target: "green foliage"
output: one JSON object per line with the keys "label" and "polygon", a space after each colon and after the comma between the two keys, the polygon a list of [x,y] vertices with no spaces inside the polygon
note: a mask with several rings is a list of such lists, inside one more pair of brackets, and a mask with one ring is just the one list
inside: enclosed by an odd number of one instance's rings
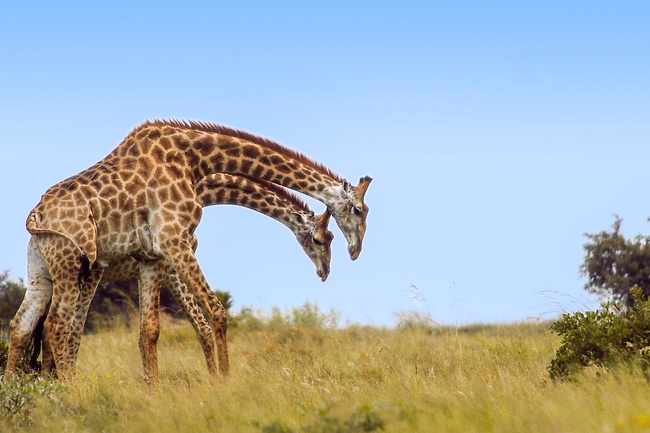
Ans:
{"label": "green foliage", "polygon": [[14,428],[31,425],[33,423],[30,417],[31,412],[35,406],[36,400],[42,397],[46,397],[50,398],[63,391],[63,387],[43,379],[34,379],[28,376],[22,376],[11,380],[6,380],[0,381],[0,426],[5,425],[11,428]]}
{"label": "green foliage", "polygon": [[[102,328],[108,328],[116,326],[130,326],[134,317],[137,317],[139,300],[137,281],[120,281],[103,284],[99,286],[90,306],[85,328],[86,331],[95,331]],[[161,291],[161,307],[165,314],[175,318],[182,318],[187,317],[169,291],[165,289]],[[234,300],[229,292],[221,291],[216,291],[215,294],[228,312],[232,306]]]}
{"label": "green foliage", "polygon": [[548,369],[552,378],[569,378],[589,365],[604,367],[623,362],[639,361],[645,370],[650,360],[650,309],[646,300],[650,294],[650,236],[637,235],[634,239],[626,239],[620,232],[622,219],[616,215],[615,221],[610,230],[586,235],[589,240],[584,246],[585,254],[584,262],[580,269],[582,274],[587,277],[586,290],[593,293],[612,299],[613,303],[607,304],[600,310],[583,313],[566,314],[552,325],[552,330],[563,337],[562,345],[558,350]]}
{"label": "green foliage", "polygon": [[548,368],[552,379],[569,379],[584,368],[589,366],[606,367],[621,363],[638,362],[645,371],[650,364],[650,303],[645,300],[641,289],[636,288],[631,291],[632,306],[622,311],[612,304],[607,304],[601,310],[566,314],[551,326],[551,330],[563,337],[561,347],[556,351],[555,356]]}
{"label": "green foliage", "polygon": [[119,326],[124,326],[128,327],[131,323],[133,318],[137,317],[138,307],[138,294],[137,281],[113,282],[100,285],[97,289],[89,308],[84,330],[87,332],[94,332],[100,329],[104,329]]}
{"label": "green foliage", "polygon": [[315,329],[336,327],[340,318],[340,314],[334,310],[327,313],[322,312],[316,304],[305,303],[300,307],[291,309],[289,312],[283,312],[277,307],[272,307],[271,315],[267,322],[268,326],[277,328],[286,327],[313,328]]}
{"label": "green foliage", "polygon": [[[306,433],[355,433],[372,432],[384,429],[385,423],[379,416],[376,411],[365,405],[362,406],[347,419],[345,420],[330,414],[331,406],[328,404],[324,404],[317,410],[317,419],[314,421],[301,427],[298,431]],[[254,424],[261,428],[261,433],[294,433],[296,431],[288,427],[280,421],[275,421],[261,425],[259,422]]]}
{"label": "green foliage", "polygon": [[[34,351],[34,342],[32,339],[21,355],[18,365],[18,370],[24,373],[30,373],[40,368],[40,363],[37,361],[35,365],[31,365],[31,361],[30,358]],[[0,335],[0,372],[4,372],[7,363],[9,350],[9,343],[4,335]]]}
{"label": "green foliage", "polygon": [[622,220],[618,215],[610,231],[602,231],[596,234],[584,234],[590,241],[584,245],[585,259],[580,272],[589,279],[584,287],[587,291],[611,298],[619,302],[630,303],[629,290],[634,287],[641,288],[646,299],[650,294],[650,236],[643,236],[639,235],[632,239],[626,239],[620,232]]}
{"label": "green foliage", "polygon": [[262,311],[255,311],[248,307],[243,308],[237,313],[229,314],[229,326],[234,329],[239,328],[251,331],[256,331],[264,329],[269,330],[273,329],[278,330],[289,328],[302,328],[311,329],[334,328],[338,325],[340,318],[340,313],[332,309],[328,312],[322,312],[316,304],[305,303],[300,307],[294,308],[287,312],[283,312],[279,307],[273,307],[270,314],[266,314]]}
{"label": "green foliage", "polygon": [[261,433],[294,433],[294,431],[279,421],[274,421],[272,422],[261,425],[258,423],[253,423],[257,425],[255,426],[261,427]]}
{"label": "green foliage", "polygon": [[228,315],[228,320],[229,328],[232,329],[240,328],[247,331],[258,331],[262,329],[265,325],[264,320],[258,317],[253,309],[249,307],[244,307],[237,313]]}
{"label": "green foliage", "polygon": [[384,426],[384,422],[373,409],[366,405],[364,405],[355,412],[348,420],[346,424],[350,427],[351,431],[370,432],[378,430],[383,430]]}
{"label": "green foliage", "polygon": [[18,309],[24,297],[25,289],[22,280],[11,281],[9,271],[5,271],[0,274],[0,328],[3,328],[6,332],[8,329],[8,325]]}
{"label": "green foliage", "polygon": [[288,323],[294,326],[310,328],[328,328],[335,327],[340,319],[340,314],[332,309],[329,313],[325,313],[320,310],[316,304],[305,303],[302,307],[292,309],[288,317]]}
{"label": "green foliage", "polygon": [[234,303],[234,301],[230,292],[226,291],[215,290],[214,292],[217,297],[228,313],[231,309]]}

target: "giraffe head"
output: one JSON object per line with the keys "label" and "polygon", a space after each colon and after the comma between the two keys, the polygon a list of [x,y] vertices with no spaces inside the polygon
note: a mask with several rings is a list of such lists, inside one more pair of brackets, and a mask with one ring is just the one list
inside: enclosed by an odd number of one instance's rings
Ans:
{"label": "giraffe head", "polygon": [[361,252],[363,239],[366,231],[366,223],[369,207],[364,203],[364,199],[368,186],[372,180],[369,176],[361,177],[359,184],[355,187],[350,185],[346,180],[339,188],[338,197],[329,205],[329,210],[343,233],[348,243],[348,251],[352,260],[356,260]]}
{"label": "giraffe head", "polygon": [[294,223],[293,230],[300,245],[315,265],[317,270],[317,274],[323,282],[327,279],[330,271],[331,249],[331,243],[334,236],[328,228],[330,214],[327,209],[322,215],[316,215],[312,212],[307,213],[297,212],[293,213]]}

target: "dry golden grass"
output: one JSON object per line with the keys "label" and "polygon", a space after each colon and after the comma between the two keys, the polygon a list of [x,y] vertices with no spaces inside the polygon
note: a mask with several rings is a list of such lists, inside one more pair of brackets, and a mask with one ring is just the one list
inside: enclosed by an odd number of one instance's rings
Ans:
{"label": "dry golden grass", "polygon": [[368,431],[411,432],[617,432],[647,431],[650,427],[650,392],[642,375],[632,372],[585,372],[576,383],[552,383],[548,378],[547,368],[560,339],[549,332],[546,325],[518,325],[459,328],[436,328],[418,327],[392,330],[354,326],[343,329],[291,326],[281,323],[258,330],[233,329],[230,333],[231,376],[220,382],[210,381],[196,337],[188,324],[165,327],[159,344],[160,382],[155,388],[144,384],[135,331],[124,329],[85,336],[80,355],[77,379],[53,398],[41,398],[30,416],[33,424],[28,430],[64,432],[281,432],[345,432]]}

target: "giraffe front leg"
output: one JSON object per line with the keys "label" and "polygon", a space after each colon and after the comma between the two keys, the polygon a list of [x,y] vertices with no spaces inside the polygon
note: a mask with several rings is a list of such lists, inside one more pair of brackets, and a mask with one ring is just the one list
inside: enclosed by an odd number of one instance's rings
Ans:
{"label": "giraffe front leg", "polygon": [[138,342],[144,369],[145,379],[148,383],[153,383],[157,382],[158,372],[157,343],[160,331],[160,292],[165,269],[163,260],[154,262],[140,263],[139,268],[139,279],[138,283],[140,310],[139,339]]}
{"label": "giraffe front leg", "polygon": [[210,374],[216,376],[219,371],[216,363],[216,359],[214,349],[214,339],[212,329],[206,320],[199,306],[196,302],[194,297],[185,284],[180,279],[176,272],[169,266],[165,277],[167,282],[166,285],[177,302],[188,316],[193,327],[199,339]]}
{"label": "giraffe front leg", "polygon": [[28,344],[39,321],[45,312],[52,297],[52,281],[49,270],[35,239],[31,237],[28,248],[28,286],[23,300],[18,310],[10,324],[10,344],[5,375],[10,376],[14,375],[18,366],[21,355]]}
{"label": "giraffe front leg", "polygon": [[[170,238],[166,238],[168,247],[163,250],[166,254],[166,258],[178,274],[180,278],[189,288],[209,312],[214,332],[214,337],[216,342],[219,365],[220,372],[225,375],[229,373],[229,364],[227,344],[227,327],[228,323],[226,311],[222,304],[211,290],[202,272],[197,260],[191,247],[191,240],[182,240],[179,242],[172,242]],[[180,249],[173,244],[181,245]]]}

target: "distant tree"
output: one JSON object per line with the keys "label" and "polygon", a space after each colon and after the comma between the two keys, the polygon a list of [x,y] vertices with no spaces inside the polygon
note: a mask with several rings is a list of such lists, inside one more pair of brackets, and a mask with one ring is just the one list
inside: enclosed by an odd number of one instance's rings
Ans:
{"label": "distant tree", "polygon": [[638,235],[632,239],[626,239],[620,232],[622,219],[617,215],[610,231],[602,231],[596,234],[584,234],[590,240],[584,245],[585,255],[584,262],[580,269],[582,274],[588,278],[585,289],[590,292],[606,297],[629,307],[633,301],[629,291],[635,287],[640,288],[645,299],[650,296],[650,236],[644,236]]}
{"label": "distant tree", "polygon": [[129,326],[138,313],[138,297],[137,282],[133,281],[117,281],[99,285],[90,305],[85,325],[85,332],[94,331],[103,327],[110,327],[116,325],[124,325]]}
{"label": "distant tree", "polygon": [[229,313],[231,309],[233,304],[233,299],[229,291],[223,291],[217,290],[216,289],[215,294],[226,310]]}
{"label": "distant tree", "polygon": [[[121,281],[103,284],[99,286],[90,306],[86,323],[85,330],[92,331],[101,326],[109,326],[117,324],[129,325],[138,312],[138,290],[136,281]],[[11,279],[9,271],[4,271],[0,276],[0,329],[8,333],[9,324],[22,302],[26,289],[21,279],[15,281]],[[161,306],[165,314],[178,318],[186,316],[169,291],[165,289],[161,293]],[[228,312],[231,308],[233,303],[231,294],[225,291],[214,292]]]}
{"label": "distant tree", "polygon": [[8,329],[9,323],[17,311],[24,297],[25,291],[26,289],[21,279],[17,281],[11,280],[9,271],[7,270],[0,274],[0,327],[7,331]]}
{"label": "distant tree", "polygon": [[[99,286],[90,306],[85,327],[85,331],[92,331],[98,328],[117,324],[130,325],[133,318],[137,316],[139,302],[137,281],[118,281],[103,284]],[[167,288],[161,291],[161,308],[164,313],[172,317],[179,318],[187,317]],[[222,303],[225,309],[229,311],[233,303],[231,293],[224,291],[216,291],[215,294]]]}

